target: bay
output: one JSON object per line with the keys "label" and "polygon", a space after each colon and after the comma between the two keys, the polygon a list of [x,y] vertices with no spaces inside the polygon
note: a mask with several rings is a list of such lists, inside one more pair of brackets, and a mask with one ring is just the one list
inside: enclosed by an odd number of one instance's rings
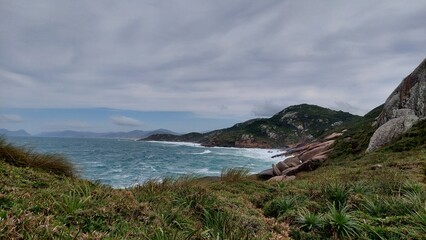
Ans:
{"label": "bay", "polygon": [[123,188],[142,183],[148,179],[160,179],[166,177],[176,177],[184,175],[209,176],[219,176],[223,169],[242,167],[249,169],[252,174],[268,168],[278,160],[270,158],[280,151],[276,149],[251,149],[237,148],[203,147],[197,144],[191,143],[147,142],[131,140],[115,139],[73,138],[22,137],[9,137],[7,140],[15,145],[22,146],[44,153],[59,153],[66,157],[75,166],[80,177],[110,185],[115,188]]}

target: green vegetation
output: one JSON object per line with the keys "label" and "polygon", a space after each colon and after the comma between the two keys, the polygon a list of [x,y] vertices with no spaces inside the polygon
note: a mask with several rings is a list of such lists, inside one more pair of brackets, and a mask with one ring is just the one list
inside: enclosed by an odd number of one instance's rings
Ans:
{"label": "green vegetation", "polygon": [[359,155],[365,151],[368,147],[369,141],[375,130],[374,124],[375,120],[380,114],[383,108],[382,104],[371,111],[361,118],[349,122],[341,125],[339,130],[347,129],[347,130],[341,138],[337,142],[334,147],[334,151],[330,155],[331,158],[345,158],[349,156]]}
{"label": "green vegetation", "polygon": [[0,159],[12,165],[20,167],[28,167],[32,168],[41,169],[58,175],[62,175],[72,177],[75,175],[75,171],[73,167],[66,158],[60,155],[56,154],[40,154],[28,149],[19,148],[7,143],[4,139],[0,138]]}
{"label": "green vegetation", "polygon": [[[188,177],[176,179],[150,180],[141,185],[127,189],[117,189],[73,177],[73,168],[63,168],[59,171],[57,165],[70,167],[63,158],[40,154],[14,147],[2,140],[0,146],[0,239],[286,239],[290,237],[294,239],[422,239],[426,234],[426,149],[422,140],[425,123],[421,122],[405,135],[383,150],[365,155],[362,150],[349,149],[345,156],[329,159],[326,165],[313,172],[299,173],[296,180],[287,182],[265,182],[248,175],[248,170],[239,168],[224,170],[218,179],[199,179]],[[363,136],[358,132],[352,129],[349,136]],[[348,146],[366,146],[352,143]],[[364,138],[352,137],[353,141]],[[398,152],[402,147],[405,152]],[[379,163],[381,167],[373,167]]]}
{"label": "green vegetation", "polygon": [[160,134],[151,136],[143,140],[172,141],[181,141],[198,142],[206,146],[241,147],[282,147],[289,144],[298,143],[309,139],[318,137],[335,129],[339,129],[339,126],[343,124],[356,121],[362,118],[346,112],[332,110],[314,105],[302,104],[300,105],[291,106],[276,114],[272,117],[268,119],[264,118],[252,119],[245,122],[236,124],[230,128],[218,130],[202,134],[198,133],[190,133],[178,136],[167,134]]}

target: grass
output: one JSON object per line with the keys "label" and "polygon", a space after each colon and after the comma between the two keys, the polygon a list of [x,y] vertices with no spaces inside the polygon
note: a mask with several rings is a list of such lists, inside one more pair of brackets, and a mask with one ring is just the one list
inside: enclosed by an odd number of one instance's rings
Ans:
{"label": "grass", "polygon": [[[331,159],[322,167],[312,172],[298,173],[296,181],[282,182],[267,182],[258,180],[248,174],[247,169],[237,168],[222,171],[221,177],[216,179],[198,179],[191,177],[158,180],[152,179],[140,185],[127,189],[117,189],[77,178],[72,168],[63,157],[53,158],[49,155],[36,153],[32,151],[15,147],[0,140],[0,239],[290,239],[422,239],[426,234],[426,150],[420,143],[399,152],[390,148],[368,154],[355,154],[355,150],[347,150],[351,153]],[[382,164],[382,168],[371,168],[378,163]]]}
{"label": "grass", "polygon": [[232,168],[230,169],[226,169],[222,170],[220,179],[223,181],[228,182],[237,182],[242,180],[248,177],[249,173],[249,169],[243,168]]}
{"label": "grass", "polygon": [[22,167],[27,167],[41,169],[55,174],[62,175],[69,177],[75,176],[75,171],[73,167],[66,158],[58,154],[43,154],[37,153],[29,149],[20,148],[6,142],[6,140],[0,137],[0,159],[4,159],[8,163],[15,166]]}

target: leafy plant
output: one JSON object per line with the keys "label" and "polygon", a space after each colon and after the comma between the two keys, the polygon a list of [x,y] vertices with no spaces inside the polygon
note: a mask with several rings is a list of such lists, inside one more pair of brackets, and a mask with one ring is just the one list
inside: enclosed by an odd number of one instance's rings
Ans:
{"label": "leafy plant", "polygon": [[348,238],[352,239],[359,236],[360,225],[357,219],[348,213],[348,206],[338,208],[334,205],[329,205],[329,212],[325,216],[326,221],[326,225],[330,231],[331,235],[341,239]]}
{"label": "leafy plant", "polygon": [[329,184],[325,186],[322,190],[322,193],[328,201],[338,208],[345,206],[347,201],[350,196],[352,191],[351,188],[339,183],[332,183],[334,184]]}
{"label": "leafy plant", "polygon": [[266,204],[264,208],[264,212],[265,216],[272,217],[277,217],[295,208],[297,202],[296,198],[292,197],[287,197],[289,198],[278,198],[271,201]]}
{"label": "leafy plant", "polygon": [[299,211],[298,216],[295,221],[300,224],[300,228],[304,230],[305,231],[311,231],[315,229],[320,229],[322,228],[324,224],[323,217],[321,214],[319,214],[312,212],[305,208],[304,208]]}

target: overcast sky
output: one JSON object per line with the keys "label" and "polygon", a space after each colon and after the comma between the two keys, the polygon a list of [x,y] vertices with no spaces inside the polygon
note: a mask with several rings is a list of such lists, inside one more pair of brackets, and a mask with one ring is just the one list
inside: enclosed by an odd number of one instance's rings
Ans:
{"label": "overcast sky", "polygon": [[[262,116],[270,116],[290,105],[306,103],[362,114],[383,103],[396,86],[426,57],[426,1],[383,1],[361,0],[356,1],[212,0],[156,0],[142,1],[74,0],[70,1],[52,0],[0,0],[0,127],[15,129],[24,128],[34,132],[56,129],[94,129],[98,131],[168,127],[175,131],[200,131],[229,126],[239,121]],[[168,116],[160,122],[160,116]],[[37,125],[32,119],[40,119]]]}

